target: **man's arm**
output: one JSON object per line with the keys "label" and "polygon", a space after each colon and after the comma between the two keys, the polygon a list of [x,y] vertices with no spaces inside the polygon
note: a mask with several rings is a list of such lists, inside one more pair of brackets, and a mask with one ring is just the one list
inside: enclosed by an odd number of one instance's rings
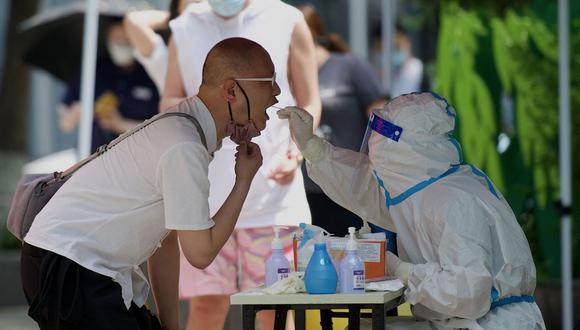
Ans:
{"label": "man's arm", "polygon": [[243,145],[237,147],[235,173],[236,171],[236,178],[235,183],[228,197],[213,218],[215,224],[211,229],[192,231],[178,230],[178,236],[183,252],[189,263],[198,268],[204,268],[208,266],[219,252],[230,236],[234,228],[249,190],[252,181],[255,174],[262,163],[262,156],[259,148],[256,144],[251,143],[249,148]]}
{"label": "man's arm", "polygon": [[241,180],[237,179],[229,195],[221,207],[213,218],[216,225],[209,229],[198,231],[178,231],[179,240],[187,260],[194,266],[201,269],[206,268],[212,262],[228,239],[233,231],[242,207],[250,187],[251,179]]}
{"label": "man's arm", "polygon": [[164,240],[161,247],[148,259],[148,273],[155,302],[157,307],[158,313],[163,329],[179,330],[179,310],[178,291],[179,269],[179,251],[176,231],[172,231]]}
{"label": "man's arm", "polygon": [[168,66],[164,89],[160,105],[159,112],[165,112],[169,108],[181,102],[186,97],[178,62],[176,45],[172,37],[169,42],[169,51]]}

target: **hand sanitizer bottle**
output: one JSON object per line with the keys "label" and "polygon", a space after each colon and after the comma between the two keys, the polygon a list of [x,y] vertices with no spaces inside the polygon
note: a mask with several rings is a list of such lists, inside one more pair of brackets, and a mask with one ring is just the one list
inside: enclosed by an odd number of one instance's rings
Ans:
{"label": "hand sanitizer bottle", "polygon": [[306,269],[304,278],[306,291],[310,294],[332,294],[336,293],[338,278],[332,259],[327,251],[323,233],[319,231],[313,253]]}
{"label": "hand sanitizer bottle", "polygon": [[274,238],[271,243],[272,253],[266,262],[265,269],[266,276],[265,281],[265,286],[268,287],[280,280],[289,276],[290,270],[290,264],[284,254],[282,241],[279,237],[280,227],[274,227]]}
{"label": "hand sanitizer bottle", "polygon": [[364,293],[365,289],[365,272],[364,263],[357,253],[357,243],[355,239],[355,227],[348,227],[349,235],[349,239],[347,245],[347,253],[340,263],[340,292],[349,294],[356,293]]}

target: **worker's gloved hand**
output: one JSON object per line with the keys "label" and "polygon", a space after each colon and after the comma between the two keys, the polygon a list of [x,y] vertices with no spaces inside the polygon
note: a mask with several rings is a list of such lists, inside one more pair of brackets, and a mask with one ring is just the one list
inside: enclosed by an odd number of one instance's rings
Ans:
{"label": "worker's gloved hand", "polygon": [[396,277],[402,281],[405,286],[407,283],[412,264],[405,262],[401,261],[396,255],[389,251],[387,251],[386,259],[387,267],[387,275]]}
{"label": "worker's gloved hand", "polygon": [[302,108],[296,107],[287,107],[278,111],[277,114],[280,119],[288,119],[292,138],[304,157],[308,160],[318,157],[323,148],[323,141],[315,136],[313,133],[313,119],[312,115]]}
{"label": "worker's gloved hand", "polygon": [[290,129],[293,140],[301,151],[305,149],[307,141],[313,136],[313,119],[312,115],[305,110],[301,108],[297,107],[287,107],[277,112],[279,119],[288,119],[289,121]]}

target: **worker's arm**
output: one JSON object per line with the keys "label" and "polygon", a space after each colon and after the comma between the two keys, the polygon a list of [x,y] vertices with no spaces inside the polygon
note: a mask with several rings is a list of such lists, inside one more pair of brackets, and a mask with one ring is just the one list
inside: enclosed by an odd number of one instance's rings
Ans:
{"label": "worker's arm", "polygon": [[186,97],[178,62],[176,45],[173,39],[170,39],[169,44],[169,53],[167,74],[166,76],[165,85],[160,104],[160,112],[165,112],[169,108],[181,102]]}
{"label": "worker's arm", "polygon": [[157,41],[159,37],[155,31],[166,26],[169,15],[169,13],[165,11],[156,10],[133,11],[126,15],[123,22],[124,28],[128,38],[133,47],[144,57],[149,57],[153,53]]}
{"label": "worker's arm", "polygon": [[164,240],[161,246],[148,260],[148,273],[150,282],[158,313],[163,329],[179,330],[179,308],[178,291],[179,269],[179,249],[176,232],[172,231]]}

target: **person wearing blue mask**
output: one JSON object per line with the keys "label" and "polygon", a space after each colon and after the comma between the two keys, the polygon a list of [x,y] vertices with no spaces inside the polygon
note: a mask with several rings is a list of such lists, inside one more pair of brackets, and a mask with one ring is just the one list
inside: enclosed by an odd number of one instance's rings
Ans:
{"label": "person wearing blue mask", "polygon": [[297,108],[287,108],[278,112],[279,117],[289,119],[292,136],[305,158],[309,175],[331,199],[368,221],[397,233],[399,257],[387,252],[387,273],[401,280],[406,285],[405,298],[418,320],[395,323],[402,328],[411,326],[415,329],[545,329],[543,318],[533,296],[536,283],[536,271],[527,240],[507,202],[488,177],[475,166],[463,164],[461,146],[450,135],[455,128],[456,114],[452,106],[443,98],[433,93],[412,93],[395,98],[371,116],[360,152],[354,152],[336,147],[313,134],[312,120],[308,113]]}
{"label": "person wearing blue mask", "polygon": [[417,92],[421,90],[421,86],[423,79],[423,65],[422,61],[414,56],[412,52],[412,45],[411,40],[403,28],[398,25],[396,31],[394,38],[394,48],[391,57],[393,71],[392,72],[392,81],[391,96],[394,97],[413,92]]}

